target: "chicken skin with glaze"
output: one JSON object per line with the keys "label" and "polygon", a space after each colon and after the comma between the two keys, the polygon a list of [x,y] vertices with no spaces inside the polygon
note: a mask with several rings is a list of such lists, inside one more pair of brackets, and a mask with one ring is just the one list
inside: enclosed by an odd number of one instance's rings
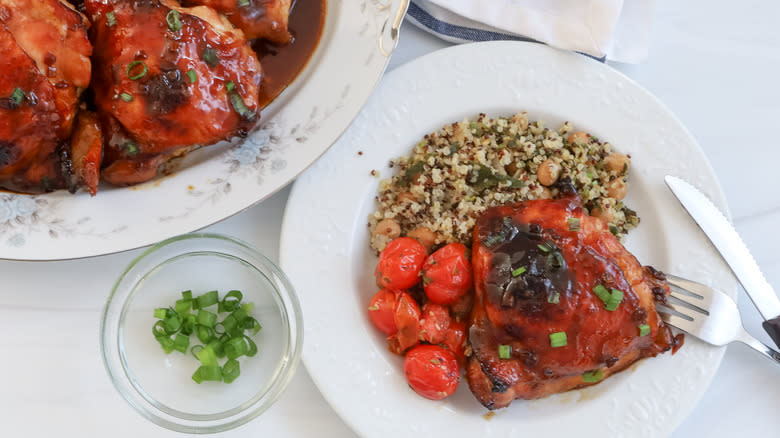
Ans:
{"label": "chicken skin with glaze", "polygon": [[203,7],[184,8],[174,0],[86,0],[86,10],[92,22],[91,35],[95,45],[93,58],[94,70],[92,85],[104,135],[103,179],[115,185],[130,185],[148,180],[156,176],[163,165],[172,158],[194,148],[245,135],[256,123],[258,116],[258,90],[262,75],[261,67],[245,36],[211,8]]}
{"label": "chicken skin with glaze", "polygon": [[184,4],[188,6],[204,5],[208,6],[225,15],[232,24],[242,30],[249,39],[265,39],[278,44],[288,43],[292,38],[288,28],[289,15],[293,0],[184,0]]}
{"label": "chicken skin with glaze", "polygon": [[87,37],[88,21],[68,3],[57,0],[0,0],[0,65],[3,75],[0,79],[0,186],[17,191],[39,192],[68,187],[72,190],[86,182],[85,178],[71,176],[67,165],[71,155],[69,140],[78,108],[80,95],[89,84],[91,72],[91,45]]}
{"label": "chicken skin with glaze", "polygon": [[606,223],[584,213],[574,189],[570,188],[570,194],[562,199],[528,201],[514,205],[489,208],[480,217],[474,230],[473,261],[476,297],[470,320],[469,341],[473,351],[467,363],[467,376],[470,388],[479,401],[490,410],[506,407],[516,398],[533,399],[594,384],[643,358],[657,355],[680,345],[654,309],[656,300],[664,300],[670,289],[663,274],[649,267],[643,267],[610,232]]}

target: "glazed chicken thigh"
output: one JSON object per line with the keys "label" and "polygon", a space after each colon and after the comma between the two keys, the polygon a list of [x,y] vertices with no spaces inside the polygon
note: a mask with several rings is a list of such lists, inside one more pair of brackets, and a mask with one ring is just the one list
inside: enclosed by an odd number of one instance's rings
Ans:
{"label": "glazed chicken thigh", "polygon": [[211,8],[203,7],[184,8],[172,0],[86,0],[86,10],[92,22],[91,35],[94,42],[94,72],[92,85],[105,136],[102,177],[109,182],[118,185],[134,184],[153,178],[168,160],[191,149],[246,135],[258,119],[258,90],[262,74],[261,67],[245,36]]}
{"label": "glazed chicken thigh", "polygon": [[69,140],[78,109],[80,93],[89,85],[91,70],[90,56],[91,46],[87,36],[88,24],[84,16],[67,3],[57,0],[0,0],[0,64],[3,74],[0,80],[0,186],[24,192],[38,192],[67,187],[74,189],[76,184],[85,183],[83,178],[71,178],[68,168],[63,168],[63,163],[69,163],[71,154]]}
{"label": "glazed chicken thigh", "polygon": [[291,35],[288,30],[288,21],[292,0],[184,0],[184,5],[201,5],[208,6],[225,15],[231,23],[244,32],[249,39],[265,39],[277,43],[288,43],[291,39]]}
{"label": "glazed chicken thigh", "polygon": [[625,368],[643,357],[653,356],[673,348],[678,343],[655,311],[655,300],[664,300],[669,291],[663,274],[649,267],[642,267],[610,232],[606,223],[584,213],[573,187],[569,196],[562,199],[528,201],[514,205],[489,208],[479,219],[474,232],[473,261],[476,296],[469,331],[469,341],[473,351],[466,368],[470,388],[482,404],[490,409],[506,407],[516,398],[532,399],[593,384]]}

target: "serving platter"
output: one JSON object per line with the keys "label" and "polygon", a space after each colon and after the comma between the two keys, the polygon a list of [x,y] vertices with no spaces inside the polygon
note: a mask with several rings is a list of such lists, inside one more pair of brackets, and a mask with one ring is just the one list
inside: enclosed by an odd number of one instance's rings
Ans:
{"label": "serving platter", "polygon": [[323,33],[318,47],[301,74],[273,103],[263,110],[259,127],[243,142],[234,145],[226,143],[192,152],[170,175],[136,186],[125,188],[101,186],[97,196],[91,197],[86,193],[71,194],[61,191],[35,196],[0,192],[0,259],[49,260],[78,258],[106,254],[144,246],[210,225],[245,209],[269,196],[292,180],[325,152],[344,131],[361,109],[384,71],[397,33],[392,23],[404,1],[356,0],[329,0]]}
{"label": "serving platter", "polygon": [[351,128],[328,153],[296,181],[285,210],[279,259],[301,298],[305,321],[304,363],[321,392],[338,413],[362,437],[423,436],[563,436],[580,435],[656,437],[669,435],[697,404],[718,366],[724,351],[689,338],[675,355],[667,354],[638,363],[598,385],[534,401],[516,401],[508,408],[491,414],[474,399],[463,379],[455,395],[439,403],[421,398],[407,386],[402,370],[402,358],[390,353],[381,334],[373,328],[366,314],[369,301],[377,290],[372,273],[377,259],[368,246],[367,216],[375,209],[374,198],[381,177],[390,177],[389,159],[408,153],[422,136],[448,123],[483,113],[506,116],[522,110],[552,127],[566,121],[612,144],[618,151],[632,155],[632,167],[626,204],[636,209],[643,222],[629,234],[625,245],[643,263],[736,293],[736,284],[716,252],[663,185],[664,174],[682,175],[709,195],[723,211],[726,199],[703,152],[679,120],[648,92],[610,67],[582,56],[531,43],[493,42],[452,47],[418,59],[389,73]]}

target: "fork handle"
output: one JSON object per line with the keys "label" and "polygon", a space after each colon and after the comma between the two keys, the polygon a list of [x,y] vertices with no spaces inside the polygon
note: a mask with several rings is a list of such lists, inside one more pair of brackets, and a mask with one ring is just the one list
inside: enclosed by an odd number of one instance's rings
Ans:
{"label": "fork handle", "polygon": [[759,341],[742,329],[740,336],[738,336],[737,340],[747,345],[753,349],[757,351],[766,357],[775,361],[775,362],[780,364],[780,352],[779,352]]}

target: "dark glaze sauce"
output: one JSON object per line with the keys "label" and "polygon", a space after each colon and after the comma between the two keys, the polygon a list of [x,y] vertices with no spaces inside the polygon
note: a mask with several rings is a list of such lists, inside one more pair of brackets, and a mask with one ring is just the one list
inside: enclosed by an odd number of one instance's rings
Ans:
{"label": "dark glaze sauce", "polygon": [[304,68],[315,50],[322,34],[327,9],[326,0],[295,0],[290,13],[288,27],[292,37],[292,41],[285,45],[280,46],[261,40],[255,40],[252,45],[257,54],[263,68],[264,78],[260,89],[259,104],[261,108],[266,106],[270,103],[291,83]]}

